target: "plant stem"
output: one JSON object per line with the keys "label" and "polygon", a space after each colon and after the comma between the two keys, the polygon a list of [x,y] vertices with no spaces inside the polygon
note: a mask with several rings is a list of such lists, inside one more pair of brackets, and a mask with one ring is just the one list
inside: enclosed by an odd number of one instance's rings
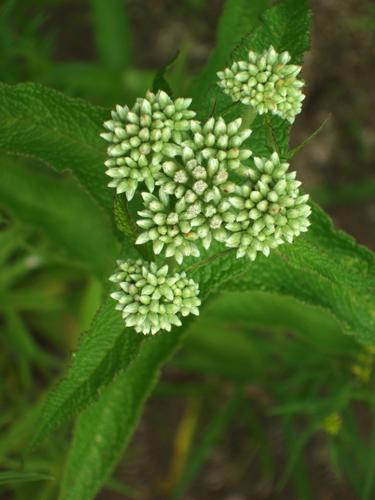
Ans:
{"label": "plant stem", "polygon": [[134,247],[140,254],[145,260],[150,261],[152,260],[148,247],[144,246],[136,245],[135,242],[137,238],[139,233],[138,228],[135,222],[131,216],[128,205],[128,201],[125,195],[121,195],[121,206],[126,219],[129,225],[129,233],[122,231],[127,236],[131,238],[131,242]]}
{"label": "plant stem", "polygon": [[226,106],[220,111],[220,115],[224,115],[229,111],[235,106],[239,104],[239,102],[232,102]]}
{"label": "plant stem", "polygon": [[212,255],[192,265],[185,270],[185,272],[192,272],[209,263],[235,250],[234,248],[230,248],[217,253],[217,254]]}
{"label": "plant stem", "polygon": [[328,116],[318,128],[308,137],[300,144],[294,148],[289,152],[289,159],[293,158],[298,152],[302,149],[314,138],[319,134],[326,124],[331,117],[330,113]]}
{"label": "plant stem", "polygon": [[279,150],[276,139],[274,130],[270,118],[269,118],[266,113],[264,116],[265,122],[269,132],[269,134],[274,151],[276,151],[279,155]]}

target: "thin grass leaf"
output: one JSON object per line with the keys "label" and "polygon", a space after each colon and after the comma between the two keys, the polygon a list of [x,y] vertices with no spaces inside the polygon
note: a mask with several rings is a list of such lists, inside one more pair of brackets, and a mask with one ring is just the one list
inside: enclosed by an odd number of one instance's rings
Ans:
{"label": "thin grass leaf", "polygon": [[94,32],[94,36],[98,53],[102,64],[110,70],[115,71],[125,70],[130,65],[132,58],[132,36],[126,9],[126,3],[122,0],[91,0],[92,17]]}
{"label": "thin grass leaf", "polygon": [[46,480],[50,481],[56,479],[48,474],[33,472],[28,472],[6,471],[0,471],[0,486],[7,485],[11,485],[17,483],[29,482],[38,481],[46,481]]}
{"label": "thin grass leaf", "polygon": [[178,483],[170,496],[171,500],[177,500],[182,498],[189,486],[197,476],[215,447],[238,410],[243,396],[243,391],[239,388],[229,400],[215,415],[206,427],[198,444],[191,451]]}

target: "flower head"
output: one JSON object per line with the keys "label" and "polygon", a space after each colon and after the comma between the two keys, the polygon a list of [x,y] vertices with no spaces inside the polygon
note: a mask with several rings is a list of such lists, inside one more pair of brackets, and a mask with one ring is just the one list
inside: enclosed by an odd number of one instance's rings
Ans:
{"label": "flower head", "polygon": [[132,109],[118,105],[112,113],[112,120],[105,122],[104,126],[107,131],[100,135],[110,144],[107,150],[109,158],[104,164],[109,168],[106,172],[112,179],[108,186],[116,188],[118,193],[126,192],[127,199],[131,201],[139,182],[145,182],[148,190],[152,192],[154,188],[154,179],[163,161],[176,155],[180,150],[180,144],[187,139],[187,132],[196,129],[197,123],[194,119],[195,112],[189,109],[191,99],[179,98],[173,101],[165,92],[159,91],[155,94],[149,91],[144,98],[138,98]]}
{"label": "flower head", "polygon": [[160,188],[162,195],[172,195],[179,199],[189,191],[194,192],[197,197],[205,198],[210,197],[209,190],[216,187],[222,191],[230,191],[234,189],[234,183],[229,181],[229,175],[226,162],[218,158],[219,155],[211,157],[205,157],[204,151],[193,143],[190,145],[185,144],[182,148],[181,153],[174,158],[164,162],[161,170],[156,177],[156,183]]}
{"label": "flower head", "polygon": [[285,162],[281,162],[276,152],[269,158],[254,158],[254,167],[248,170],[248,183],[238,188],[237,193],[228,199],[236,213],[226,225],[226,229],[232,234],[226,241],[227,247],[237,248],[237,257],[248,256],[251,260],[255,259],[258,252],[269,255],[270,250],[286,242],[290,242],[301,233],[307,231],[310,224],[309,219],[311,208],[307,203],[308,195],[301,195],[299,188],[301,183],[295,179],[295,172],[287,172],[289,164]]}
{"label": "flower head", "polygon": [[207,250],[213,240],[224,241],[227,236],[225,222],[229,220],[227,213],[231,206],[227,199],[229,193],[235,192],[235,184],[229,180],[229,175],[223,158],[221,162],[217,157],[205,157],[202,152],[202,148],[197,146],[195,150],[185,144],[180,155],[163,163],[162,170],[158,175],[156,182],[160,187],[158,197],[148,193],[142,194],[146,209],[138,212],[141,218],[136,222],[144,231],[137,240],[138,245],[149,241],[153,241],[153,250],[157,254],[164,250],[167,257],[173,256],[180,264],[185,256],[193,256],[197,258],[200,254],[198,244],[200,240]]}
{"label": "flower head", "polygon": [[198,315],[200,303],[198,284],[192,279],[188,278],[184,272],[168,275],[168,266],[159,267],[155,264],[140,260],[129,261],[118,261],[118,271],[109,278],[117,285],[117,290],[111,294],[112,298],[118,302],[116,308],[121,311],[126,327],[133,327],[138,333],[149,334],[154,334],[161,330],[170,331],[173,325],[181,326],[181,318],[192,314]]}
{"label": "flower head", "polygon": [[211,117],[200,127],[195,132],[191,144],[193,149],[199,149],[200,153],[205,160],[214,159],[220,162],[221,167],[234,171],[241,167],[243,164],[252,154],[251,150],[247,149],[243,146],[244,141],[251,135],[252,131],[247,128],[241,130],[242,124],[242,119],[238,118],[228,123],[221,117],[216,118]]}
{"label": "flower head", "polygon": [[283,118],[293,123],[296,115],[300,113],[304,96],[301,89],[305,83],[297,77],[301,70],[301,66],[289,64],[291,57],[288,52],[277,53],[272,46],[261,54],[249,50],[247,61],[236,61],[229,67],[218,73],[219,80],[218,85],[235,101],[240,101],[245,104],[254,107],[259,114],[270,112]]}
{"label": "flower head", "polygon": [[[173,207],[169,202],[169,198],[162,197],[158,197],[150,193],[142,193],[145,208],[138,212],[140,218],[136,223],[144,230],[137,239],[135,244],[143,244],[148,242],[152,242],[154,254],[159,254],[163,251],[167,257],[174,257],[177,262],[181,264],[184,258],[188,256],[199,257],[200,253],[196,243],[199,236],[194,229],[198,223],[196,215],[187,209],[187,205],[184,198],[180,199]],[[199,208],[197,210],[199,214]]]}

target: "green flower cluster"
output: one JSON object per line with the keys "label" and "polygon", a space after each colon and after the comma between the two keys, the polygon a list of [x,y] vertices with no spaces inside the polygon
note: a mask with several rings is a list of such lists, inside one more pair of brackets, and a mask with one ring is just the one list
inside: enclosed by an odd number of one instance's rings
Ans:
{"label": "green flower cluster", "polygon": [[[209,249],[214,240],[236,250],[237,259],[246,256],[253,261],[259,252],[268,257],[271,250],[286,242],[292,242],[295,237],[308,229],[311,210],[307,203],[308,195],[301,194],[295,172],[288,172],[289,164],[282,161],[275,152],[268,158],[252,158],[252,151],[244,145],[252,131],[243,126],[241,117],[227,123],[223,117],[211,117],[204,124],[195,119],[195,112],[189,109],[192,99],[180,98],[173,100],[164,92],[160,91],[138,99],[132,108],[118,106],[112,113],[112,119],[104,124],[107,131],[100,135],[111,144],[108,148],[107,173],[111,178],[109,185],[132,200],[137,189],[141,192],[142,205],[136,222],[140,231],[135,243],[139,245],[150,243],[155,255],[163,254],[167,258],[174,258],[180,266],[186,257],[200,257],[201,247]],[[169,275],[167,265],[160,267],[154,262],[130,261],[118,261],[119,270],[110,278],[118,287],[111,297],[117,301],[127,327],[134,327],[137,332],[152,334],[181,325],[181,316],[198,313],[200,302],[198,285],[183,272]],[[303,97],[301,90],[302,82],[297,79],[300,67],[289,64],[290,57],[288,53],[277,54],[272,47],[261,55],[249,52],[249,61],[235,63],[221,73],[219,85],[234,99],[254,106],[259,113],[272,112],[292,122],[296,113],[300,110]]]}
{"label": "green flower cluster", "polygon": [[158,254],[164,250],[167,257],[174,257],[178,263],[182,263],[184,257],[189,256],[199,257],[200,253],[197,243],[201,242],[207,250],[213,239],[222,242],[229,236],[224,226],[230,219],[229,213],[231,206],[228,200],[228,195],[236,190],[236,184],[229,179],[230,172],[246,169],[244,162],[252,155],[251,151],[241,146],[250,134],[250,130],[239,131],[243,120],[239,119],[227,124],[222,117],[217,119],[211,118],[192,135],[191,139],[182,145],[181,154],[177,154],[173,159],[163,162],[161,170],[155,179],[159,189],[158,195],[142,193],[145,209],[138,212],[140,217],[137,223],[143,230],[137,240],[137,245],[152,241],[154,253]]}
{"label": "green flower cluster", "polygon": [[225,242],[228,247],[237,248],[237,258],[247,256],[254,261],[259,251],[268,256],[271,249],[275,248],[285,242],[291,243],[295,237],[306,231],[310,225],[309,218],[312,209],[307,203],[309,196],[301,194],[299,189],[301,182],[296,180],[296,172],[288,172],[289,164],[281,161],[277,153],[273,153],[270,158],[254,158],[254,167],[247,171],[248,182],[238,187],[236,193],[228,199],[235,212],[233,220],[227,224],[226,228],[231,234]]}
{"label": "green flower cluster", "polygon": [[188,278],[184,272],[168,275],[168,265],[159,267],[154,263],[138,260],[117,261],[118,269],[109,279],[117,285],[117,290],[111,294],[112,298],[118,302],[116,308],[121,311],[126,326],[134,328],[136,332],[146,334],[155,334],[161,330],[171,331],[172,326],[181,326],[180,316],[185,317],[191,314],[198,315],[200,303],[198,284],[192,279]]}
{"label": "green flower cluster", "polygon": [[291,57],[288,52],[277,53],[272,46],[261,54],[249,50],[247,61],[236,61],[229,67],[217,73],[219,80],[218,85],[235,101],[239,101],[254,108],[260,114],[270,112],[283,118],[293,123],[296,115],[300,113],[304,96],[302,92],[303,81],[297,78],[301,70],[301,66],[289,64]]}
{"label": "green flower cluster", "polygon": [[132,200],[139,183],[144,182],[151,193],[154,188],[156,175],[160,169],[161,163],[165,160],[174,157],[180,150],[180,144],[188,138],[187,132],[195,129],[198,123],[194,120],[195,112],[189,109],[191,98],[179,98],[173,101],[165,92],[159,91],[155,94],[149,91],[144,98],[138,98],[132,109],[118,104],[112,114],[112,119],[104,123],[106,132],[101,134],[101,137],[110,143],[107,152],[109,159],[104,163],[108,168],[106,172],[112,179],[108,186],[115,188],[118,193],[126,193],[127,199]]}

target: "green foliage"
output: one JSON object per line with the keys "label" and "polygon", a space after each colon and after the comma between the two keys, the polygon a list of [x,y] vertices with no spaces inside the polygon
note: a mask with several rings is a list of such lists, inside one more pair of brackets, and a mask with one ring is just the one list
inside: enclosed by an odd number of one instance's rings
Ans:
{"label": "green foliage", "polygon": [[98,107],[94,107],[78,99],[70,99],[59,93],[36,84],[28,83],[12,86],[0,84],[0,110],[2,118],[0,126],[0,152],[30,156],[37,159],[59,171],[71,170],[86,190],[111,214],[112,194],[106,187],[107,179],[104,172],[105,144],[99,136],[103,122],[107,117],[107,111]]}
{"label": "green foliage", "polygon": [[8,157],[3,159],[0,169],[0,193],[1,205],[10,210],[13,216],[39,230],[56,244],[56,252],[67,256],[72,262],[76,261],[102,278],[106,278],[113,265],[116,254],[117,244],[107,217],[94,200],[83,191],[74,178],[67,174],[59,175],[53,173],[34,164],[26,165],[19,163]]}
{"label": "green foliage", "polygon": [[[205,280],[212,282],[220,273],[230,277],[227,282],[228,289],[261,290],[291,296],[306,303],[321,307],[330,313],[339,321],[343,331],[355,336],[364,343],[374,344],[373,330],[374,320],[372,312],[373,294],[375,282],[373,254],[363,247],[356,245],[353,239],[341,232],[334,231],[330,220],[319,207],[314,206],[311,228],[306,236],[300,238],[292,245],[283,246],[268,258],[259,257],[253,265],[249,264],[244,265],[232,256],[222,257],[223,264],[219,261],[206,269],[207,273]],[[348,265],[353,271],[347,274]]]}
{"label": "green foliage", "polygon": [[126,13],[124,3],[120,0],[91,0],[94,31],[96,38],[97,49],[102,63],[111,70],[123,70],[130,65],[131,58],[131,37],[129,23]]}
{"label": "green foliage", "polygon": [[145,339],[138,355],[126,372],[121,373],[111,385],[101,393],[100,399],[81,414],[77,421],[73,443],[70,450],[62,484],[61,499],[70,499],[93,498],[110,474],[120,457],[134,430],[144,403],[155,384],[161,367],[175,351],[181,339],[181,328],[173,330],[169,335],[161,335]]}
{"label": "green foliage", "polygon": [[[342,330],[330,314],[287,297],[273,296],[265,292],[237,292],[222,295],[208,306],[205,315],[193,324],[189,330],[184,349],[173,363],[184,371],[202,373],[250,385],[256,394],[260,387],[266,404],[267,415],[280,416],[287,449],[287,459],[283,475],[279,483],[280,491],[291,477],[299,491],[307,488],[307,479],[303,481],[302,460],[304,449],[323,428],[324,417],[333,413],[352,414],[351,401],[365,399],[373,400],[371,386],[362,389],[351,377],[350,367],[359,354],[358,347],[352,338],[342,336]],[[350,446],[343,435],[334,445],[340,457],[340,474],[347,466],[344,457],[352,455],[349,448],[359,443],[355,435],[358,431],[353,424]],[[306,426],[299,430],[301,416],[308,417]],[[360,466],[353,474],[353,479],[364,472],[365,467]],[[256,398],[247,404],[255,410],[259,403]],[[256,437],[262,430],[253,427],[253,422],[251,428]],[[303,359],[303,370],[297,369]]]}
{"label": "green foliage", "polygon": [[[93,497],[109,475],[134,430],[141,408],[155,383],[160,368],[176,349],[183,334],[182,329],[150,339],[143,339],[132,332],[124,334],[121,317],[114,309],[112,302],[107,300],[99,311],[89,332],[84,335],[67,374],[49,398],[34,437],[35,444],[51,430],[92,402],[79,418],[63,484],[63,498]],[[217,259],[207,258],[203,265],[192,265],[192,275],[200,284],[203,298],[226,288],[267,291],[283,296],[290,296],[305,303],[318,306],[333,315],[342,328],[365,342],[372,343],[371,283],[368,279],[372,266],[372,256],[343,234],[334,232],[328,218],[316,207],[311,231],[304,237],[274,253],[268,258],[258,257],[255,263],[235,259],[233,252],[225,252]],[[12,88],[3,86],[0,96],[0,106],[6,118],[1,125],[0,145],[3,151],[31,155],[61,170],[69,167],[81,183],[106,210],[111,211],[110,194],[103,175],[103,146],[98,138],[100,126],[105,117],[104,111],[89,106],[80,101],[68,99],[57,93],[37,86],[23,85]],[[308,13],[304,3],[287,0],[265,12],[260,26],[240,40],[232,38],[225,18],[237,19],[242,13],[237,11],[238,4],[229,2],[219,36],[219,46],[209,67],[202,74],[202,87],[197,83],[196,89],[209,89],[213,97],[219,99],[219,89],[214,86],[215,72],[227,57],[229,48],[236,49],[236,58],[241,50],[263,49],[271,43],[278,49],[288,49],[297,62],[306,48]],[[270,145],[263,125],[258,129],[255,122],[250,144],[257,155]],[[289,127],[284,121],[272,122],[274,139],[280,147],[286,148]],[[202,91],[200,114],[209,114],[209,100]],[[23,127],[14,134],[15,126],[22,121]],[[260,2],[255,9],[257,14],[264,8]],[[346,273],[349,263],[353,272]],[[249,30],[246,22],[243,29]]]}
{"label": "green foliage", "polygon": [[137,354],[143,338],[132,331],[127,331],[125,335],[121,315],[115,313],[112,299],[107,299],[99,310],[90,329],[83,337],[73,358],[72,364],[65,377],[51,394],[45,406],[42,418],[33,437],[33,444],[37,443],[45,436],[46,432],[50,431],[93,401],[100,388],[112,381],[116,373],[129,365]]}
{"label": "green foliage", "polygon": [[20,482],[28,482],[46,480],[53,480],[54,478],[46,474],[31,472],[24,472],[2,471],[0,474],[0,485],[12,484]]}
{"label": "green foliage", "polygon": [[[73,305],[76,332],[86,330],[77,345],[75,337],[63,349],[77,348],[62,379],[47,397],[41,413],[38,403],[26,418],[14,426],[7,439],[0,439],[0,458],[7,465],[14,449],[19,452],[28,437],[36,445],[72,417],[79,413],[61,482],[60,500],[92,499],[108,481],[137,425],[144,404],[156,384],[162,367],[167,363],[191,373],[214,376],[214,385],[228,379],[233,386],[258,382],[273,402],[266,411],[281,420],[289,457],[279,487],[292,478],[301,498],[312,497],[300,457],[312,437],[323,428],[324,418],[332,412],[342,412],[349,423],[350,437],[340,448],[331,442],[331,452],[337,471],[345,471],[365,499],[372,497],[374,452],[367,451],[363,488],[344,457],[343,449],[350,457],[358,442],[356,425],[350,426],[352,415],[351,402],[359,400],[374,405],[371,391],[352,379],[350,368],[361,348],[354,341],[374,346],[374,256],[341,231],[335,231],[328,216],[313,203],[312,226],[307,234],[254,262],[236,259],[233,251],[206,254],[201,262],[191,261],[183,269],[200,284],[202,302],[215,298],[196,322],[189,321],[168,333],[145,338],[126,328],[111,299],[105,298],[88,330],[87,325],[103,289],[89,283],[82,303]],[[5,158],[0,169],[0,202],[16,221],[37,232],[71,261],[102,279],[107,277],[116,258],[136,254],[134,244],[136,229],[122,197],[113,197],[104,174],[105,144],[99,137],[103,121],[109,118],[108,111],[36,84],[0,85],[0,152],[38,160],[54,169],[54,174],[32,161],[23,162]],[[275,149],[287,159],[290,125],[279,118],[254,117],[239,106],[233,106],[216,84],[216,72],[251,49],[261,51],[272,45],[279,51],[289,50],[295,63],[300,63],[308,47],[309,15],[306,0],[284,0],[269,8],[266,0],[227,0],[219,26],[216,50],[192,86],[193,104],[202,120],[217,114],[241,115],[254,131],[247,143],[257,156]],[[29,269],[18,259],[19,241],[29,241],[17,228],[0,232],[1,296],[0,312],[9,344],[20,356],[19,369],[25,388],[30,384],[32,363],[39,363],[47,373],[54,364],[29,333],[23,311],[47,310],[52,325],[63,303],[42,287],[17,289],[20,280],[27,282]],[[82,88],[102,73],[104,65],[108,75],[117,75],[131,63],[129,32],[122,1],[91,1],[100,66],[87,66]],[[193,447],[174,491],[176,499],[188,488],[239,407],[248,403],[243,393],[236,393],[207,425],[202,441]],[[2,472],[0,484],[51,478],[35,472]],[[165,68],[160,69],[154,81],[155,88],[166,87]],[[309,419],[306,429],[294,440],[300,414]],[[273,474],[273,466],[266,452],[259,461]],[[73,66],[71,76],[82,79],[78,66]],[[34,317],[32,323],[38,333],[45,331]],[[257,426],[254,414],[249,425],[254,430]],[[72,288],[66,286],[66,296],[72,295]],[[54,489],[49,498],[58,498]],[[179,356],[170,361],[181,346]]]}
{"label": "green foliage", "polygon": [[258,0],[251,2],[247,0],[228,0],[225,4],[223,12],[217,30],[217,35],[216,46],[205,67],[200,73],[194,82],[191,91],[193,98],[195,107],[198,112],[206,115],[210,105],[212,107],[217,99],[223,98],[226,103],[231,102],[223,94],[217,86],[217,79],[216,72],[224,68],[228,62],[233,51],[241,42],[245,37],[250,40],[253,30],[258,23],[261,15],[267,8],[267,0]]}
{"label": "green foliage", "polygon": [[174,489],[171,495],[171,499],[176,499],[181,498],[188,486],[193,480],[209,456],[213,449],[240,407],[243,396],[243,390],[236,390],[235,394],[220,408],[204,430],[200,442],[191,450],[185,467],[181,474],[180,480]]}

